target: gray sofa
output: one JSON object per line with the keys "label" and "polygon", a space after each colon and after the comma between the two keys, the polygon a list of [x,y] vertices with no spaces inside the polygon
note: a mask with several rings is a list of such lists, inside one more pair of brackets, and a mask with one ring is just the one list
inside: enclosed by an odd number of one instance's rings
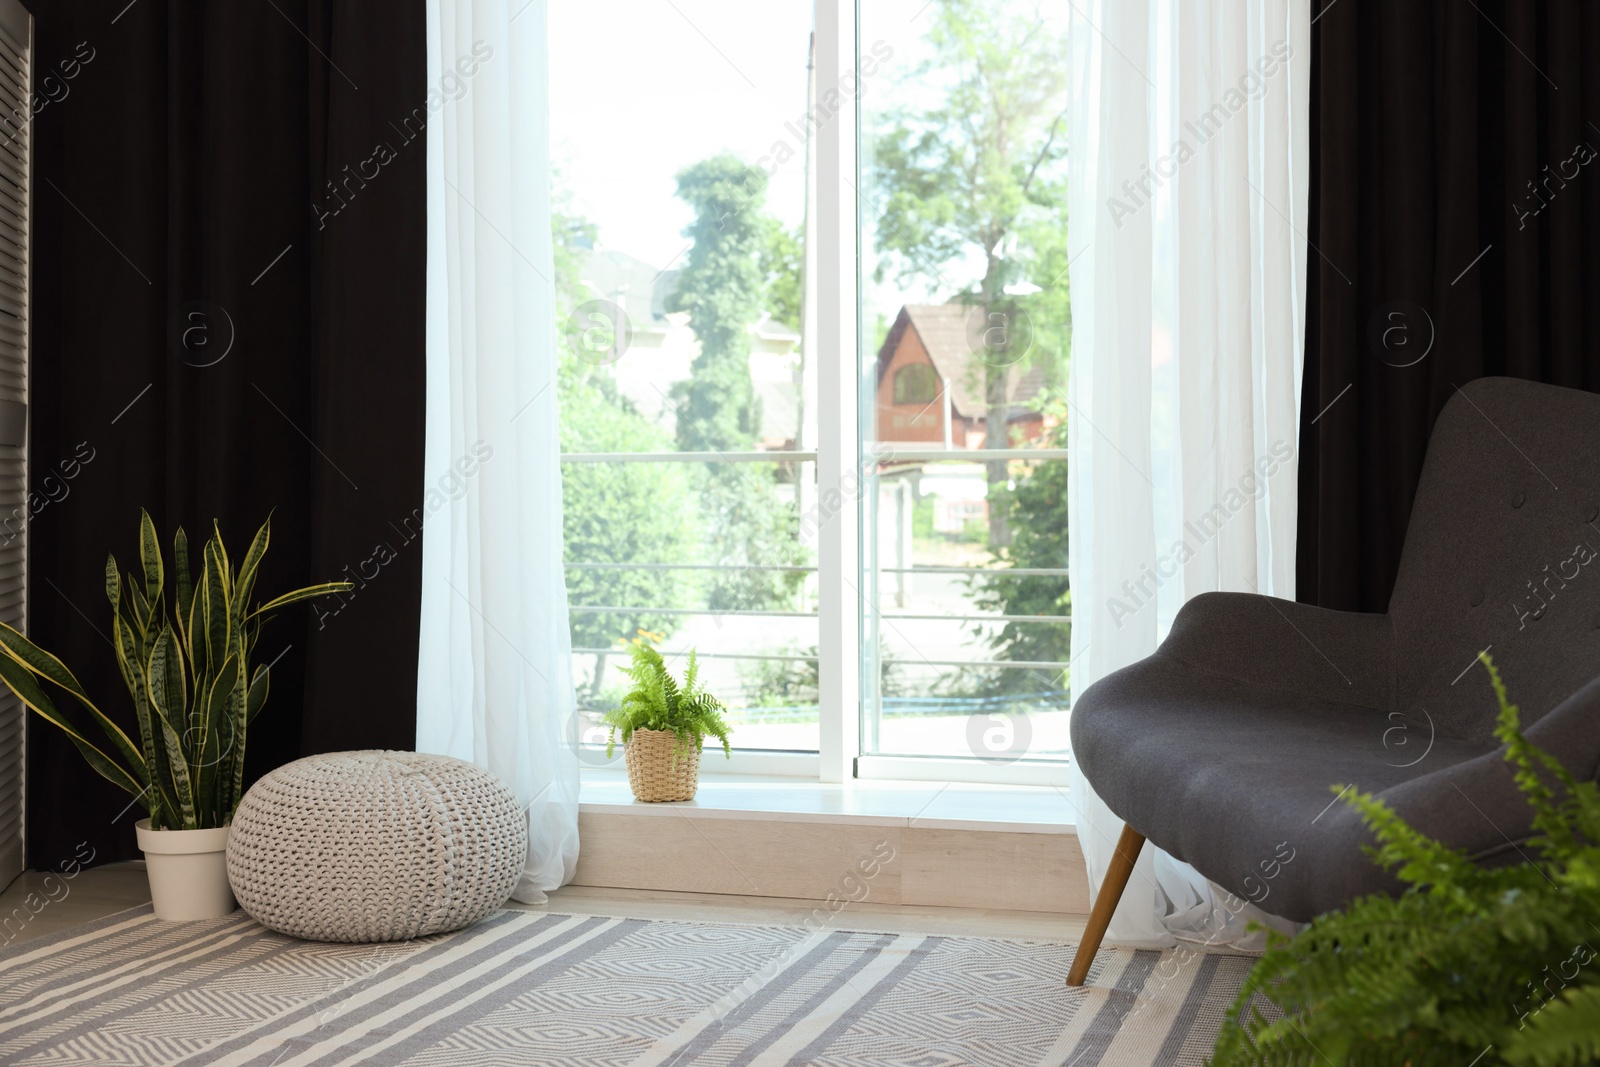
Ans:
{"label": "gray sofa", "polygon": [[[1397,883],[1361,851],[1371,839],[1354,810],[1333,801],[1330,783],[1347,783],[1377,794],[1413,825],[1489,864],[1522,862],[1530,812],[1516,791],[1492,733],[1497,706],[1477,653],[1487,648],[1521,711],[1528,737],[1587,779],[1600,773],[1600,395],[1505,378],[1485,378],[1462,385],[1437,418],[1413,506],[1397,581],[1386,615],[1341,612],[1255,595],[1210,592],[1187,603],[1156,653],[1097,682],[1076,700],[1071,723],[1073,753],[1093,788],[1128,825],[1115,868],[1128,867],[1145,838],[1271,913],[1302,921],[1365,893],[1396,891]],[[1083,946],[1091,958],[1128,873],[1114,869],[1096,916]]]}

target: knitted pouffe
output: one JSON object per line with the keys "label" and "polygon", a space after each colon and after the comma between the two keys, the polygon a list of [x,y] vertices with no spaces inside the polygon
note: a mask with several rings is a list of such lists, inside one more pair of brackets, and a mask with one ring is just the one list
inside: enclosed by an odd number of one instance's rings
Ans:
{"label": "knitted pouffe", "polygon": [[448,757],[396,751],[360,751],[315,755],[280,767],[259,780],[243,798],[232,821],[227,848],[228,875],[239,905],[260,923],[276,931],[306,939],[345,942],[395,941],[458,929],[482,919],[506,902],[524,866],[528,844],[527,821],[512,792],[495,776],[467,762]]}

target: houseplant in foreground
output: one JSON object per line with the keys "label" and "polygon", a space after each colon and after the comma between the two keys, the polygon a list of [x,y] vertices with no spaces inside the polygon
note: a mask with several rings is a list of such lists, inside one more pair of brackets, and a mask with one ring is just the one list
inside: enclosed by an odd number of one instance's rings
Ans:
{"label": "houseplant in foreground", "polygon": [[[1360,810],[1380,845],[1369,853],[1408,886],[1398,898],[1370,895],[1314,920],[1294,938],[1275,934],[1230,1011],[1211,1062],[1217,1065],[1298,1063],[1359,1064],[1588,1064],[1600,1058],[1600,906],[1600,789],[1594,781],[1577,781],[1558,760],[1529,744],[1518,728],[1519,716],[1487,656],[1482,657],[1501,708],[1496,730],[1520,790],[1533,810],[1534,837],[1522,849],[1533,862],[1489,870],[1411,828],[1378,799],[1357,792],[1349,802]],[[1270,1022],[1249,1005],[1257,992],[1284,1011],[1285,1018]]]}
{"label": "houseplant in foreground", "polygon": [[[132,701],[139,734],[137,744],[91,700],[70,670],[13,628],[0,622],[0,680],[36,713],[64,732],[98,773],[142,801],[149,817],[138,824],[139,846],[145,851],[156,915],[166,920],[217,917],[233,910],[224,857],[228,825],[242,794],[246,732],[268,696],[269,667],[249,668],[263,622],[279,607],[352,588],[349,582],[325,583],[298,589],[252,606],[256,576],[270,539],[270,519],[259,529],[238,568],[233,567],[218,530],[202,549],[199,569],[192,572],[187,539],[180,527],[174,539],[172,592],[169,616],[166,571],[156,530],[148,514],[141,510],[139,548],[142,575],[120,573],[114,556],[107,558],[105,576],[115,653]],[[40,681],[46,681],[81,705],[109,741],[109,752],[85,737],[58,710]]]}
{"label": "houseplant in foreground", "polygon": [[713,736],[721,741],[726,755],[731,758],[729,739],[731,730],[721,713],[724,705],[700,686],[696,652],[690,651],[681,684],[673,678],[659,652],[641,639],[630,644],[631,665],[620,668],[634,683],[617,708],[607,713],[602,720],[612,728],[606,750],[609,759],[619,730],[625,746],[624,752],[630,785],[637,800],[648,802],[692,800],[697,790],[699,762],[704,737]]}

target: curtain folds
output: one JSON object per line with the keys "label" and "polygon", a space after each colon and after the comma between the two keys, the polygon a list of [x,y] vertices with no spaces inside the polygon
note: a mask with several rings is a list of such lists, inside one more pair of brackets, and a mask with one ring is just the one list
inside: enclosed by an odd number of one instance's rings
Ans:
{"label": "curtain folds", "polygon": [[1342,611],[1387,611],[1433,422],[1457,388],[1478,377],[1498,374],[1600,392],[1600,124],[1600,6],[1573,1],[1476,0],[1473,4],[1347,4],[1318,0],[1314,31],[1313,142],[1309,238],[1319,250],[1309,261],[1306,383],[1297,597]]}
{"label": "curtain folds", "polygon": [[[1155,650],[1181,603],[1202,591],[1235,590],[1293,598],[1303,308],[1308,137],[1309,0],[1104,0],[1073,6],[1070,36],[1073,355],[1069,381],[1070,545],[1074,619],[1071,682],[1074,692]],[[1147,845],[1108,934],[1121,943],[1159,945],[1178,937],[1240,944],[1253,909],[1220,906],[1212,889],[1192,868]],[[1071,789],[1093,892],[1104,875],[1121,823],[1077,774]]]}
{"label": "curtain folds", "polygon": [[417,748],[474,761],[508,783],[528,810],[531,849],[515,899],[535,903],[571,878],[577,858],[578,763],[571,737],[575,711],[566,595],[561,560],[562,520],[555,384],[556,367],[549,177],[546,9],[545,0],[427,0],[428,67],[441,107],[427,124],[427,513],[423,552],[422,628],[418,686]]}
{"label": "curtain folds", "polygon": [[[415,674],[393,667],[415,659],[422,545],[404,529],[420,500],[425,371],[423,346],[425,155],[391,128],[425,97],[423,10],[371,0],[277,0],[272,4],[205,3],[193,0],[27,0],[36,17],[30,445],[30,635],[71,667],[95,702],[136,737],[131,702],[108,644],[103,569],[108,552],[135,564],[139,508],[148,508],[167,542],[180,524],[197,550],[217,519],[229,549],[239,554],[270,511],[273,537],[258,588],[278,591],[341,578],[358,584],[352,593],[284,611],[264,630],[256,662],[271,666],[271,698],[249,732],[246,780],[305,754],[355,748],[408,748],[414,740]],[[66,737],[36,719],[28,728],[28,863],[50,869],[89,846],[97,862],[135,858],[139,805],[91,771]],[[394,153],[376,167],[375,143]]]}

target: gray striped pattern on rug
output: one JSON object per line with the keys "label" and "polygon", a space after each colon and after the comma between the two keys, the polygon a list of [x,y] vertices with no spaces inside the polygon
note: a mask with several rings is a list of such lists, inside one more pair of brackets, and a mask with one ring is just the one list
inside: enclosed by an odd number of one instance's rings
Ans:
{"label": "gray striped pattern on rug", "polygon": [[310,1067],[331,1064],[529,1064],[544,1067],[887,1067],[1081,1067],[1202,1063],[1252,962],[1247,957],[1104,949],[1082,989],[1063,986],[1072,947],[1063,943],[621,919],[514,910],[500,912],[466,931],[386,945],[336,945],[300,941],[270,932],[243,914],[203,923],[160,923],[145,906],[0,953],[0,1065],[82,1062]]}

